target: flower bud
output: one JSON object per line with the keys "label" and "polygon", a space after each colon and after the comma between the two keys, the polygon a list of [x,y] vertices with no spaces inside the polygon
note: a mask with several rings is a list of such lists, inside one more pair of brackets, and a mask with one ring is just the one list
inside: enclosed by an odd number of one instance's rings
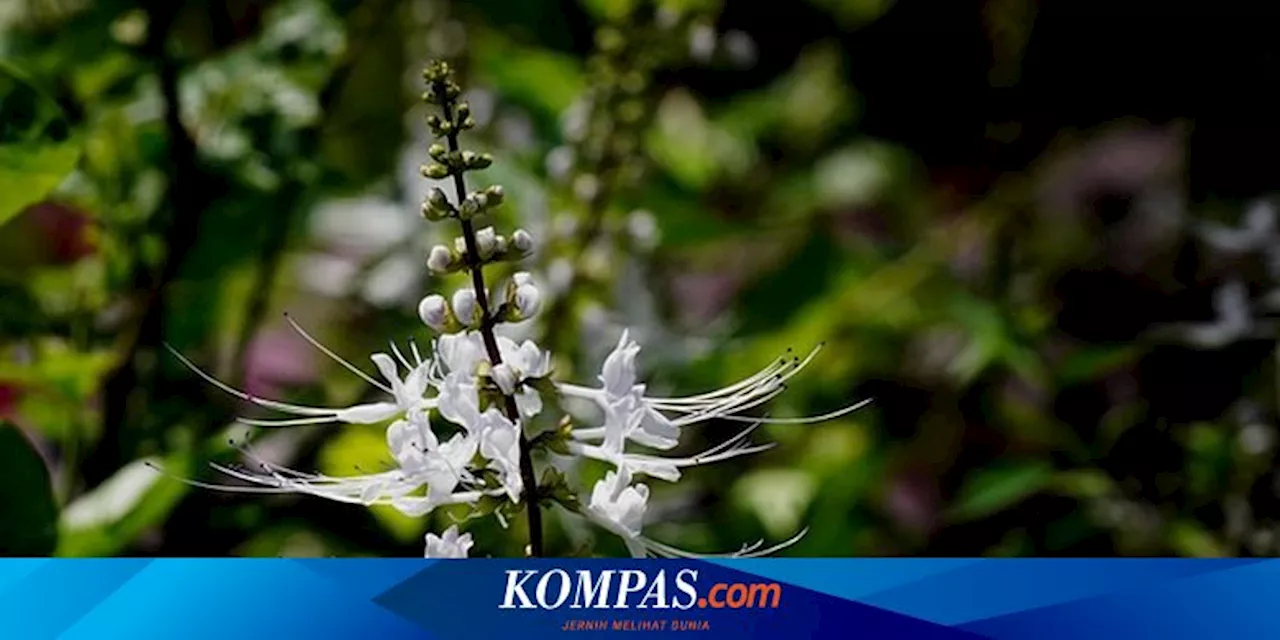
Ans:
{"label": "flower bud", "polygon": [[488,202],[487,206],[491,208],[498,206],[504,201],[505,195],[505,191],[501,185],[493,185],[488,187],[484,190],[484,194],[487,196]]}
{"label": "flower bud", "polygon": [[428,268],[432,271],[438,273],[448,273],[454,269],[456,261],[453,252],[443,245],[434,245],[430,251],[427,262]]}
{"label": "flower bud", "polygon": [[429,328],[438,331],[445,331],[449,323],[449,310],[447,302],[443,296],[436,294],[432,294],[422,299],[418,306],[418,312],[421,319]]}
{"label": "flower bud", "polygon": [[497,248],[497,237],[492,225],[476,231],[476,244],[478,253],[481,260],[486,260],[493,256]]}
{"label": "flower bud", "polygon": [[467,246],[464,237],[460,236],[454,239],[454,248],[455,252],[459,255],[465,255],[467,252]]}
{"label": "flower bud", "polygon": [[423,204],[423,216],[432,221],[437,221],[449,216],[453,212],[452,207],[443,191],[437,187],[433,187],[428,194]]}
{"label": "flower bud", "polygon": [[537,313],[540,308],[541,302],[541,294],[539,289],[533,283],[522,284],[517,286],[513,298],[513,305],[521,318],[526,319],[533,317]]}
{"label": "flower bud", "polygon": [[515,273],[506,288],[505,320],[517,322],[529,319],[537,313],[541,304],[541,294],[528,271]]}
{"label": "flower bud", "polygon": [[491,155],[487,153],[476,153],[469,151],[463,151],[461,155],[461,160],[464,167],[468,169],[484,169],[491,166],[493,159]]}
{"label": "flower bud", "polygon": [[464,326],[473,326],[479,323],[479,310],[477,302],[475,290],[470,288],[460,288],[453,294],[452,305],[456,317]]}
{"label": "flower bud", "polygon": [[443,145],[438,143],[434,143],[428,147],[428,153],[430,157],[438,161],[444,161],[442,160],[447,154],[447,148]]}
{"label": "flower bud", "polygon": [[441,164],[433,163],[428,165],[424,165],[421,170],[423,175],[428,178],[440,180],[448,176],[449,172],[448,168]]}
{"label": "flower bud", "polygon": [[481,208],[474,195],[467,195],[459,205],[459,215],[461,219],[466,220],[470,219],[479,213]]}
{"label": "flower bud", "polygon": [[504,362],[492,367],[489,373],[490,378],[505,395],[513,395],[519,382],[518,376],[510,364]]}
{"label": "flower bud", "polygon": [[511,242],[516,251],[523,255],[527,255],[533,251],[533,237],[529,232],[523,229],[518,229],[512,234]]}

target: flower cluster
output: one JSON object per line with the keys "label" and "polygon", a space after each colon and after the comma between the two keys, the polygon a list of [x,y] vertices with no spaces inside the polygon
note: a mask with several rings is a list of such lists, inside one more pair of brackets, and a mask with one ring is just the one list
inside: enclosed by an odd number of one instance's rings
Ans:
{"label": "flower cluster", "polygon": [[[338,408],[304,406],[260,398],[231,387],[205,373],[175,351],[180,360],[207,381],[249,403],[289,415],[278,419],[241,419],[243,423],[264,428],[324,424],[386,424],[386,442],[395,467],[386,471],[339,477],[300,472],[251,457],[254,467],[215,465],[216,469],[244,484],[200,486],[248,492],[305,494],[361,505],[389,505],[410,516],[424,516],[438,507],[492,500],[524,508],[529,517],[532,554],[541,554],[541,502],[556,501],[623,539],[632,555],[680,556],[687,553],[642,535],[650,487],[636,480],[643,476],[674,483],[687,468],[763,451],[771,445],[752,445],[749,436],[762,422],[805,423],[826,420],[858,408],[856,404],[824,416],[773,421],[748,414],[784,391],[786,382],[814,357],[780,359],[756,374],[723,389],[687,397],[653,397],[637,378],[636,359],[641,347],[625,332],[604,363],[595,387],[553,380],[550,354],[528,339],[519,343],[494,331],[500,324],[527,320],[538,312],[541,295],[530,274],[516,273],[499,297],[486,289],[483,268],[488,263],[519,260],[533,251],[533,237],[519,229],[506,238],[490,227],[475,230],[473,220],[503,201],[500,187],[467,193],[463,174],[489,165],[487,156],[458,150],[457,134],[474,125],[447,64],[433,63],[424,73],[429,87],[423,99],[440,107],[444,116],[430,119],[431,130],[448,144],[433,144],[423,174],[438,178],[453,177],[458,192],[452,202],[439,188],[429,193],[422,211],[430,220],[457,220],[463,233],[453,247],[438,246],[429,253],[428,266],[438,272],[467,271],[473,284],[455,291],[449,299],[434,293],[423,298],[418,310],[423,324],[438,333],[426,358],[414,342],[371,355],[378,379],[338,356],[289,319],[302,338],[383,393],[379,401]],[[557,453],[602,461],[614,467],[582,501],[558,486],[537,486],[530,453],[538,446]],[[528,437],[529,422],[566,397],[598,405],[604,420],[586,427],[564,419],[560,429]],[[729,441],[695,455],[663,455],[677,447],[684,429],[719,420],[746,423]],[[455,526],[426,538],[427,557],[464,557],[473,542]],[[803,532],[782,544],[764,549],[763,542],[745,546],[732,556],[767,555],[797,540]]]}

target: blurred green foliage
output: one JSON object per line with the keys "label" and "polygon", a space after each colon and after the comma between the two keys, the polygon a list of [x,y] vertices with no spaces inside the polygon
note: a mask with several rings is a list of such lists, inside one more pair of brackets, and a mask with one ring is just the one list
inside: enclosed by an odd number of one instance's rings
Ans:
{"label": "blurred green foliage", "polygon": [[[824,348],[770,411],[779,417],[817,413],[870,397],[870,407],[827,424],[762,428],[778,448],[719,468],[694,469],[678,486],[654,482],[653,537],[699,551],[810,528],[794,555],[1225,555],[1274,553],[1279,548],[1275,456],[1277,266],[1274,229],[1247,221],[1244,197],[1188,196],[1185,123],[1124,119],[1083,129],[1065,121],[1037,142],[1032,118],[964,112],[961,95],[921,117],[881,80],[929,85],[912,74],[936,64],[951,79],[951,58],[916,64],[899,44],[913,24],[904,2],[811,0],[780,16],[714,0],[492,2],[299,0],[21,1],[0,12],[0,453],[0,553],[32,555],[418,555],[423,533],[463,519],[482,550],[518,555],[523,527],[451,508],[423,519],[300,498],[238,496],[193,489],[160,472],[208,480],[208,461],[236,461],[245,442],[264,457],[333,475],[388,462],[380,428],[315,428],[258,433],[232,421],[242,408],[182,368],[162,348],[169,343],[220,377],[258,394],[335,407],[360,401],[369,390],[344,370],[314,353],[278,320],[284,310],[357,364],[392,339],[430,340],[413,311],[420,296],[459,283],[426,276],[425,249],[440,238],[418,218],[426,144],[417,71],[428,57],[447,56],[463,71],[482,133],[476,144],[498,158],[489,177],[507,187],[506,223],[528,227],[547,245],[531,266],[555,294],[550,319],[527,329],[557,350],[559,373],[587,384],[624,325],[643,336],[641,360],[652,388],[691,394],[745,377],[784,353]],[[991,48],[973,76],[983,93],[1019,86],[1038,2],[1003,0],[973,14],[978,40]],[[616,541],[555,510],[547,534],[555,554],[621,553]],[[971,131],[988,154],[950,152],[949,137]],[[1230,280],[1248,285],[1243,315],[1220,293]],[[586,488],[603,470],[585,462],[570,478]],[[733,425],[710,425],[701,440],[717,442]]]}

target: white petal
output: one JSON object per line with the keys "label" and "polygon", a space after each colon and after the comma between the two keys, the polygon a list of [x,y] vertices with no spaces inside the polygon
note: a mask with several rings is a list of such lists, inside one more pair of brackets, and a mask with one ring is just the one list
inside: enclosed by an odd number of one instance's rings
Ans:
{"label": "white petal", "polygon": [[373,424],[387,420],[401,413],[402,409],[395,403],[380,402],[353,406],[337,412],[336,417],[339,421],[354,424]]}

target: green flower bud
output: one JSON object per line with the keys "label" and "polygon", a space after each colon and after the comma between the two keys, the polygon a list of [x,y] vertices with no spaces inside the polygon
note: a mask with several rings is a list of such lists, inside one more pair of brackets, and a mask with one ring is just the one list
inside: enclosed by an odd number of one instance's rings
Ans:
{"label": "green flower bud", "polygon": [[429,202],[424,201],[421,207],[421,213],[424,218],[430,221],[435,222],[445,219],[448,214],[443,213],[438,209],[433,207]]}
{"label": "green flower bud", "polygon": [[428,147],[428,152],[429,156],[438,161],[443,162],[443,157],[447,154],[447,150],[444,145],[438,143],[434,143]]}
{"label": "green flower bud", "polygon": [[425,177],[438,180],[447,177],[450,173],[449,169],[441,164],[433,163],[428,165],[424,165],[421,170]]}
{"label": "green flower bud", "polygon": [[[433,187],[428,194],[424,203],[424,215],[432,219],[439,219],[453,214],[453,207],[449,202],[444,192],[438,187]],[[430,208],[430,214],[425,213]]]}
{"label": "green flower bud", "polygon": [[500,185],[493,185],[488,187],[484,190],[484,194],[487,196],[490,208],[497,207],[504,201],[505,195],[504,188]]}
{"label": "green flower bud", "polygon": [[459,214],[462,219],[467,220],[478,214],[482,210],[474,195],[469,195],[459,204]]}

